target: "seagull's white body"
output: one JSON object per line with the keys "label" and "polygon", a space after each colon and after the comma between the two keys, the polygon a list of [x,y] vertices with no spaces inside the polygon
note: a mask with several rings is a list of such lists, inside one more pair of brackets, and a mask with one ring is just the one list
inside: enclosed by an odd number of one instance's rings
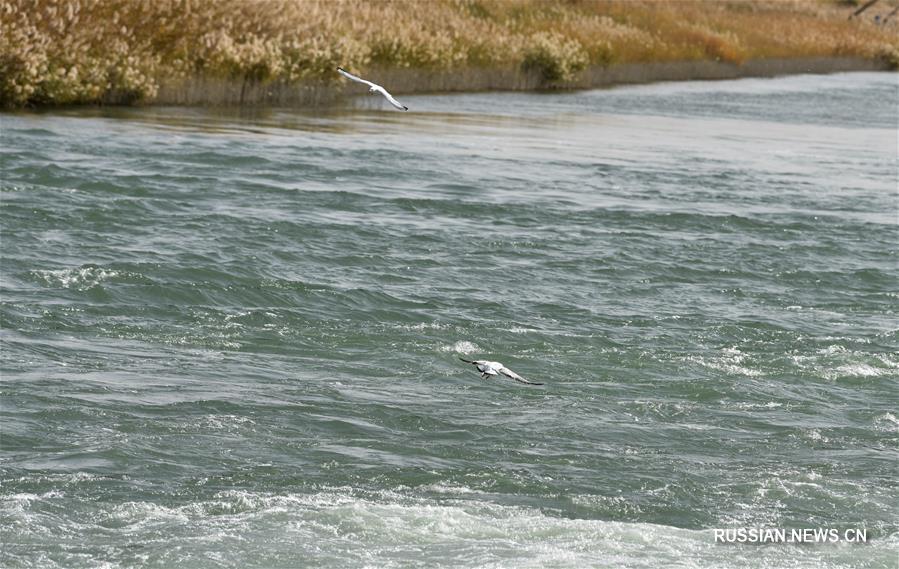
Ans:
{"label": "seagull's white body", "polygon": [[481,374],[481,377],[485,379],[489,377],[501,374],[522,383],[530,385],[543,385],[542,383],[532,382],[525,379],[499,362],[483,360],[468,360],[460,358],[463,362],[474,364]]}
{"label": "seagull's white body", "polygon": [[368,81],[349,73],[338,66],[337,71],[343,76],[355,82],[361,83],[369,86],[369,93],[378,93],[384,96],[390,104],[400,110],[408,111],[408,108],[400,103],[385,89],[381,86]]}

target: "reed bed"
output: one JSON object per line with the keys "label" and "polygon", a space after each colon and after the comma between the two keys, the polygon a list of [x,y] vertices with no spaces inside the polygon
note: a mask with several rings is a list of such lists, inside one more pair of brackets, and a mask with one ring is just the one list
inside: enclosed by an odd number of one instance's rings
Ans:
{"label": "reed bed", "polygon": [[[415,72],[440,76],[484,76],[484,69],[522,75],[530,87],[580,86],[587,69],[625,64],[706,61],[740,65],[749,60],[813,57],[856,57],[899,64],[899,34],[894,23],[874,25],[870,18],[847,20],[853,2],[829,0],[404,0],[1,0],[0,5],[0,105],[5,107],[92,103],[132,103],[157,101],[202,102],[204,89],[232,91],[234,101],[258,101],[275,90],[296,87],[297,100],[314,101],[335,90],[337,65],[362,73],[378,70]],[[399,92],[414,88],[418,81],[392,86]],[[880,9],[891,9],[890,0],[884,0]]]}

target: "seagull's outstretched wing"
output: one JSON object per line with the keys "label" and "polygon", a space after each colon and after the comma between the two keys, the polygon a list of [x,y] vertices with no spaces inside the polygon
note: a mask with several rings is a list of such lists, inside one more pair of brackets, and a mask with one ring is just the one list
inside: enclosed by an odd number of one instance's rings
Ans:
{"label": "seagull's outstretched wing", "polygon": [[342,75],[347,78],[355,82],[361,83],[373,88],[382,89],[381,87],[369,81],[360,78],[348,72],[340,67],[337,67],[337,71]]}
{"label": "seagull's outstretched wing", "polygon": [[460,357],[459,359],[464,362],[476,365],[480,365],[486,362],[484,360],[480,360],[474,361],[465,359]]}
{"label": "seagull's outstretched wing", "polygon": [[383,95],[387,99],[389,103],[395,107],[400,110],[408,111],[408,108],[400,103],[388,92],[384,88],[379,86],[375,86],[375,89]]}
{"label": "seagull's outstretched wing", "polygon": [[515,380],[522,383],[530,385],[543,385],[543,383],[539,383],[530,381],[523,378],[519,375],[513,371],[503,366],[498,371],[505,376]]}

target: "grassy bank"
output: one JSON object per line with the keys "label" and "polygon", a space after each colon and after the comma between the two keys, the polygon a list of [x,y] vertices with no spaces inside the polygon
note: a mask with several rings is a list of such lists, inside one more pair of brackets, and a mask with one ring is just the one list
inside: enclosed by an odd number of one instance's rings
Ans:
{"label": "grassy bank", "polygon": [[295,92],[294,103],[314,102],[341,92],[334,69],[338,64],[358,72],[374,71],[395,73],[391,87],[398,92],[427,89],[438,78],[455,77],[472,88],[503,88],[484,79],[501,74],[511,84],[532,88],[585,86],[596,83],[590,77],[637,64],[724,63],[735,69],[748,62],[802,58],[855,58],[899,64],[899,16],[883,26],[873,23],[874,14],[890,12],[897,0],[882,0],[862,18],[847,19],[856,6],[844,0],[703,1],[683,0],[409,0],[405,1],[331,0],[6,0],[0,3],[0,105],[5,107],[87,103],[262,101],[276,92]]}

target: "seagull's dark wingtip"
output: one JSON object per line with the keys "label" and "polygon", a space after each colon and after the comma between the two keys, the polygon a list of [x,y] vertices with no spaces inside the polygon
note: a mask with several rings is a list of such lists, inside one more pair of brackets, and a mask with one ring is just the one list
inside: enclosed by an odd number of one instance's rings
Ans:
{"label": "seagull's dark wingtip", "polygon": [[407,108],[409,107],[404,106],[403,105],[403,110],[406,111],[410,110]]}

